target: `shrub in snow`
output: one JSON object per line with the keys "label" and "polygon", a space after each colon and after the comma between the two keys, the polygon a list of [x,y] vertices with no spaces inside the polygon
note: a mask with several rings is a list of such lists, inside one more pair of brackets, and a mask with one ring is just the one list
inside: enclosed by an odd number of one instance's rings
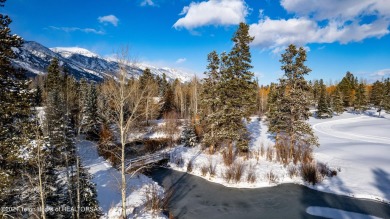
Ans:
{"label": "shrub in snow", "polygon": [[233,147],[229,147],[226,151],[226,149],[222,152],[224,164],[227,166],[229,166],[233,163],[235,159],[235,155],[232,148]]}
{"label": "shrub in snow", "polygon": [[176,154],[171,157],[171,162],[176,164],[176,166],[181,167],[184,165],[184,159],[183,159],[181,154],[179,153]]}
{"label": "shrub in snow", "polygon": [[321,175],[323,177],[327,176],[328,177],[332,177],[337,175],[337,171],[335,170],[330,169],[328,165],[323,163],[318,163],[317,166],[318,171]]}
{"label": "shrub in snow", "polygon": [[193,163],[191,159],[187,164],[187,172],[192,172],[193,168]]}
{"label": "shrub in snow", "polygon": [[275,174],[274,174],[272,170],[268,173],[267,172],[267,176],[266,174],[268,180],[270,184],[277,184],[279,180],[278,176]]}
{"label": "shrub in snow", "polygon": [[298,168],[294,165],[290,165],[292,166],[289,166],[288,170],[288,174],[291,179],[297,176],[298,176]]}
{"label": "shrub in snow", "polygon": [[315,164],[313,163],[302,163],[301,168],[301,175],[303,180],[314,185],[319,182],[321,181],[321,177]]}
{"label": "shrub in snow", "polygon": [[233,179],[235,183],[236,183],[240,181],[245,170],[245,164],[242,162],[236,162],[234,163],[226,169],[225,173],[223,174],[223,178],[224,178],[226,182],[230,183]]}
{"label": "shrub in snow", "polygon": [[207,175],[209,168],[208,170],[208,166],[205,165],[201,167],[201,172],[202,176],[206,176],[206,173]]}
{"label": "shrub in snow", "polygon": [[195,131],[192,125],[187,125],[184,129],[182,133],[181,139],[181,143],[185,145],[183,146],[189,147],[193,147],[198,143],[196,133],[195,135]]}
{"label": "shrub in snow", "polygon": [[256,181],[256,175],[254,169],[254,167],[252,166],[250,166],[247,172],[247,182],[250,183],[255,183]]}
{"label": "shrub in snow", "polygon": [[211,176],[215,176],[216,172],[216,164],[213,164],[212,160],[210,160],[209,163],[208,167],[208,171],[210,175]]}

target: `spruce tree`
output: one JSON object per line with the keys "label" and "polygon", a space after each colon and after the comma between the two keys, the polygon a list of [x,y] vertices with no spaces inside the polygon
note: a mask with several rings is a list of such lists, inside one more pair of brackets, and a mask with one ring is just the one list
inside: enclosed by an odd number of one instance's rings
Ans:
{"label": "spruce tree", "polygon": [[238,29],[235,33],[232,39],[234,45],[227,58],[222,58],[223,65],[227,66],[227,69],[222,69],[221,82],[222,101],[225,103],[222,109],[224,115],[221,119],[222,127],[222,132],[224,132],[225,138],[230,143],[236,142],[236,147],[242,152],[247,152],[249,147],[248,132],[245,125],[242,121],[243,119],[248,120],[250,115],[254,113],[256,109],[256,83],[254,80],[254,73],[249,70],[252,68],[251,61],[251,56],[249,44],[255,39],[249,35],[249,25],[240,22]]}
{"label": "spruce tree", "polygon": [[332,117],[332,113],[331,111],[327,100],[326,85],[324,85],[322,78],[319,83],[320,91],[317,107],[317,114],[318,118],[323,118]]}
{"label": "spruce tree", "polygon": [[370,103],[376,108],[379,113],[379,117],[383,107],[385,94],[384,83],[380,82],[381,81],[377,81],[372,85],[372,89],[370,97]]}
{"label": "spruce tree", "polygon": [[204,79],[203,88],[201,94],[201,122],[203,126],[204,132],[203,144],[210,148],[211,151],[214,151],[214,148],[219,141],[220,143],[219,135],[218,122],[220,113],[219,112],[223,104],[221,101],[221,93],[218,84],[219,86],[221,76],[220,73],[220,60],[218,55],[216,51],[212,51],[214,52],[209,53],[207,58],[208,62],[207,70],[204,75],[208,76]]}
{"label": "spruce tree", "polygon": [[353,106],[355,97],[355,91],[358,85],[357,80],[352,73],[348,71],[341,81],[337,86],[339,89],[342,95],[344,104],[344,107],[349,107]]}
{"label": "spruce tree", "polygon": [[181,143],[184,144],[185,147],[194,147],[197,143],[197,137],[195,133],[195,131],[193,125],[189,124],[187,124],[184,129],[181,136]]}
{"label": "spruce tree", "polygon": [[[72,203],[73,201],[76,211],[72,213],[74,213],[75,218],[100,218],[102,215],[97,198],[96,184],[92,182],[92,176],[88,173],[88,169],[84,167],[80,161],[80,159],[78,156],[77,160],[74,174],[72,176],[72,182],[74,185],[72,189],[73,194],[73,198]],[[88,210],[82,210],[84,209],[90,209]]]}
{"label": "spruce tree", "polygon": [[337,115],[341,114],[344,110],[343,101],[339,88],[336,88],[336,89],[333,95],[332,102],[332,109]]}
{"label": "spruce tree", "polygon": [[310,113],[309,109],[310,101],[308,97],[309,88],[304,76],[308,74],[311,70],[304,64],[306,60],[306,52],[301,46],[298,50],[294,45],[290,45],[282,56],[281,60],[282,65],[281,69],[285,72],[284,77],[280,79],[280,84],[278,87],[278,97],[276,97],[276,112],[273,113],[273,117],[270,118],[272,123],[269,130],[276,134],[276,145],[281,147],[279,151],[286,151],[285,147],[288,147],[288,156],[289,160],[295,156],[301,156],[297,151],[303,150],[311,152],[313,146],[319,146],[318,141],[313,132],[310,125],[305,122],[309,117]]}
{"label": "spruce tree", "polygon": [[384,95],[383,108],[387,111],[385,112],[390,113],[390,78],[388,78],[384,80]]}
{"label": "spruce tree", "polygon": [[[11,59],[16,57],[12,49],[20,47],[23,42],[22,38],[16,35],[12,35],[10,27],[11,19],[6,15],[0,14],[0,39],[1,43],[0,50],[0,139],[0,206],[24,206],[22,194],[25,184],[28,183],[28,179],[24,178],[25,174],[24,170],[29,171],[26,167],[26,161],[21,157],[23,152],[34,136],[31,131],[34,124],[31,122],[33,113],[31,109],[33,97],[28,87],[30,82],[27,79],[24,71],[16,69],[11,65]],[[12,215],[19,219],[21,215]],[[4,0],[0,2],[4,4]],[[1,218],[3,212],[0,213]]]}
{"label": "spruce tree", "polygon": [[357,88],[356,91],[354,105],[354,110],[360,112],[358,113],[364,112],[367,108],[367,98],[366,94],[365,85],[362,83],[360,83]]}

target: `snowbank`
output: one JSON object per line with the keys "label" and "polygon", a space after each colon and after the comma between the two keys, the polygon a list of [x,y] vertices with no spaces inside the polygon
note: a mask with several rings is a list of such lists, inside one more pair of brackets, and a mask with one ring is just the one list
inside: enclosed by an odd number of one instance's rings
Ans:
{"label": "snowbank", "polygon": [[[210,155],[202,151],[200,146],[192,148],[179,147],[173,152],[170,164],[172,169],[180,171],[187,171],[187,165],[191,160],[193,168],[191,174],[202,177],[212,182],[219,183],[225,186],[241,188],[255,188],[272,186],[283,183],[294,183],[301,184],[320,191],[346,195],[358,198],[372,199],[390,203],[390,133],[390,115],[379,118],[370,112],[366,114],[357,114],[347,113],[328,119],[319,119],[311,118],[309,121],[319,139],[321,145],[313,151],[316,160],[340,171],[336,177],[328,178],[315,186],[307,185],[299,176],[290,178],[287,168],[275,161],[267,161],[265,156],[251,157],[245,160],[246,166],[242,179],[238,182],[226,182],[224,175],[226,168],[223,162],[222,156],[218,153]],[[251,151],[258,151],[262,145],[266,148],[274,144],[267,132],[267,126],[256,118],[252,119],[248,125],[252,140],[250,144]],[[201,167],[211,165],[216,165],[216,172],[214,176],[207,174],[202,176]],[[247,182],[247,175],[252,170],[256,176],[256,182]],[[269,174],[271,171],[277,180],[270,180]]]}
{"label": "snowbank", "polygon": [[[104,158],[99,156],[97,151],[97,147],[95,143],[86,140],[78,139],[77,146],[82,162],[85,167],[89,168],[89,172],[93,177],[93,182],[96,183],[97,193],[97,197],[104,214],[104,218],[118,218],[121,212],[120,208],[121,204],[120,181],[120,172],[111,166]],[[145,193],[149,186],[157,186],[159,193],[163,193],[163,188],[151,179],[141,174],[139,174],[131,178],[129,175],[127,175],[128,195],[126,199],[127,203],[127,213],[129,218],[167,218],[163,215],[154,215],[149,212],[146,212],[143,206],[145,203]]]}

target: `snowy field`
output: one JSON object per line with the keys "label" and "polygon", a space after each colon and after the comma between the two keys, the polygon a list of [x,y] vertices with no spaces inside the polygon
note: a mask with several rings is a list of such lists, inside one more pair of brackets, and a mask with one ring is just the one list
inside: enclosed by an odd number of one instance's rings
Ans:
{"label": "snowy field", "polygon": [[358,115],[349,113],[345,113],[340,116],[325,120],[311,119],[310,121],[320,142],[321,146],[315,150],[315,156],[317,160],[328,164],[332,167],[340,168],[341,170],[336,177],[326,180],[314,188],[321,191],[353,196],[359,198],[363,198],[374,199],[390,203],[390,114],[385,114],[383,118],[379,118],[373,114]]}
{"label": "snowy field", "polygon": [[[89,172],[93,177],[93,181],[96,185],[98,196],[97,196],[100,206],[105,214],[103,218],[119,218],[121,211],[121,201],[120,184],[121,176],[119,171],[114,168],[102,157],[98,155],[96,144],[92,142],[84,140],[78,140],[77,145],[82,162],[85,167],[89,168]],[[163,188],[149,178],[141,174],[138,175],[131,178],[127,176],[128,191],[127,201],[128,211],[127,209],[128,218],[138,218],[145,219],[149,218],[157,219],[167,218],[163,215],[155,215],[145,211],[143,207],[145,200],[145,191],[148,186],[157,186],[159,192],[163,193]]]}
{"label": "snowy field", "polygon": [[[309,121],[319,139],[321,145],[313,151],[316,160],[340,171],[337,176],[323,181],[315,186],[308,185],[301,180],[300,176],[290,178],[287,169],[275,161],[267,161],[264,155],[257,158],[253,156],[245,160],[246,166],[242,179],[238,182],[226,182],[223,174],[227,171],[220,154],[211,155],[201,151],[200,147],[190,148],[179,147],[172,156],[173,160],[170,164],[173,169],[180,171],[187,171],[187,163],[191,160],[193,164],[192,174],[202,177],[210,181],[231,187],[246,188],[254,188],[272,186],[282,183],[294,183],[303,184],[319,191],[341,194],[359,198],[364,198],[390,202],[390,115],[386,115],[380,119],[373,114],[359,114],[346,113],[329,119],[319,119],[311,118]],[[251,133],[251,151],[259,151],[262,144],[266,148],[274,144],[267,132],[267,128],[265,124],[253,117],[248,126]],[[209,174],[202,175],[201,167],[211,165],[216,165],[216,173],[213,177]],[[256,182],[247,182],[247,175],[251,169],[256,176]],[[276,180],[270,181],[270,171],[276,176]],[[183,164],[176,165],[179,159],[184,160]]]}

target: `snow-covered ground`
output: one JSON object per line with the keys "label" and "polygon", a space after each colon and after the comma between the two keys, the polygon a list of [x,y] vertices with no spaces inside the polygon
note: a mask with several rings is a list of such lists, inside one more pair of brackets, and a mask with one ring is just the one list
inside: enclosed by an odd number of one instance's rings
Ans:
{"label": "snow-covered ground", "polygon": [[[99,204],[105,214],[103,218],[118,218],[120,215],[121,198],[120,187],[120,172],[114,168],[102,157],[98,155],[96,144],[87,140],[79,139],[77,143],[77,147],[82,161],[85,167],[89,168],[89,172],[93,177],[93,182],[96,183]],[[155,215],[149,212],[145,212],[143,206],[145,202],[145,193],[148,186],[156,186],[161,194],[164,189],[151,179],[141,174],[131,177],[127,174],[128,194],[127,198],[128,214],[128,218],[167,218],[161,214]]]}
{"label": "snow-covered ground", "polygon": [[337,176],[326,180],[313,188],[321,191],[347,195],[359,198],[363,198],[374,199],[390,203],[390,114],[385,114],[383,118],[379,118],[373,114],[357,114],[346,113],[329,119],[320,120],[316,119],[309,119],[319,139],[321,146],[315,150],[315,155],[316,159],[330,165],[341,169]]}
{"label": "snow-covered ground", "polygon": [[[210,181],[222,184],[229,187],[252,188],[271,186],[282,183],[294,183],[303,184],[317,190],[362,198],[374,199],[390,203],[390,115],[386,115],[382,118],[375,117],[374,114],[357,114],[345,113],[329,119],[318,119],[312,118],[308,121],[313,127],[321,145],[314,150],[315,160],[326,164],[332,168],[340,170],[337,176],[323,181],[315,186],[306,185],[299,176],[290,178],[287,169],[275,161],[267,161],[264,155],[257,159],[254,155],[245,160],[246,166],[242,179],[238,182],[226,182],[224,175],[226,170],[221,154],[210,155],[198,147],[190,148],[178,147],[172,156],[171,167],[179,171],[187,171],[187,163],[191,160],[193,164],[192,174],[205,178]],[[263,144],[265,148],[274,145],[267,131],[267,125],[253,117],[248,125],[252,140],[250,146],[252,151],[258,151]],[[216,174],[212,177],[208,174],[202,176],[201,167],[211,164],[216,165]],[[256,176],[256,182],[247,182],[247,175],[252,170]],[[269,180],[270,171],[277,177],[276,183]],[[183,164],[178,165],[174,163],[180,159],[184,160]]]}

